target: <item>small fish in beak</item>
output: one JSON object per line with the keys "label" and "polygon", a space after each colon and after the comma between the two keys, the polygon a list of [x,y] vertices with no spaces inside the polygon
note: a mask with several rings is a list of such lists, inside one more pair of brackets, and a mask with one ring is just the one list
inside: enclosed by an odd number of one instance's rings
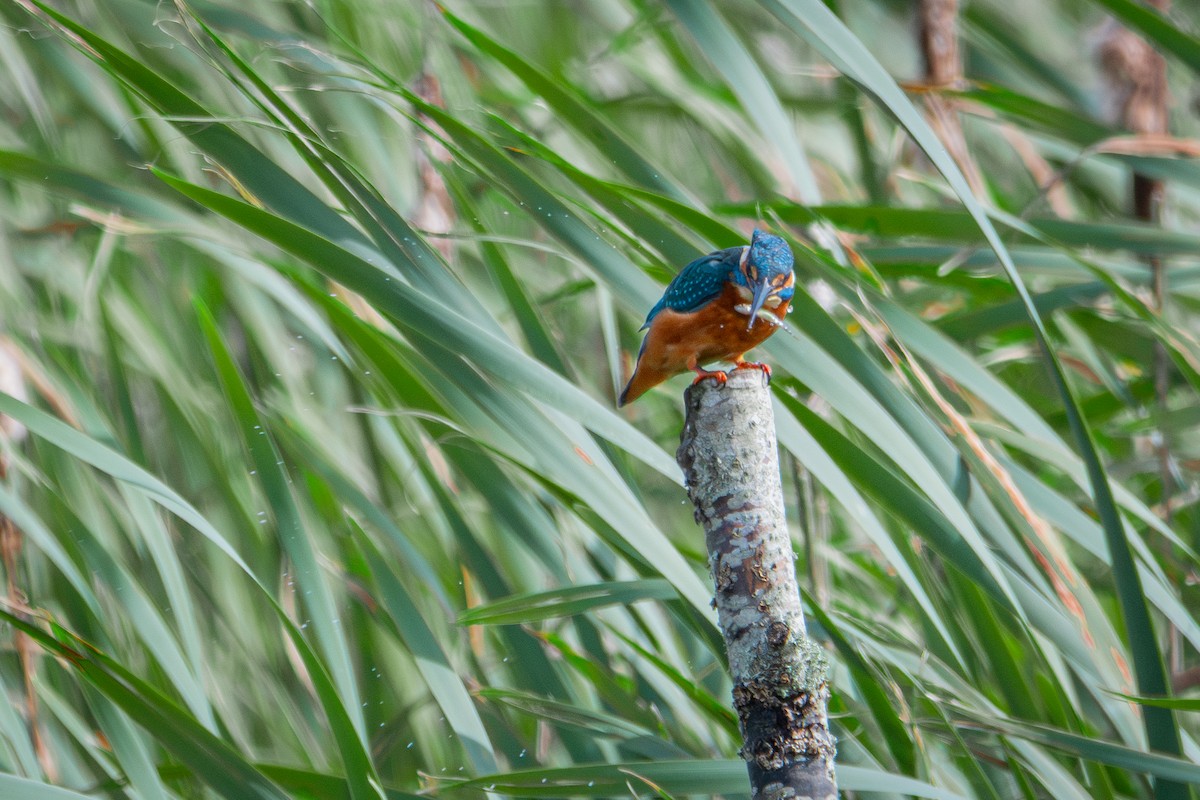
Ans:
{"label": "small fish in beak", "polygon": [[749,318],[747,330],[750,330],[758,317],[763,305],[767,299],[772,293],[773,289],[768,276],[763,276],[754,284],[752,301],[748,314]]}

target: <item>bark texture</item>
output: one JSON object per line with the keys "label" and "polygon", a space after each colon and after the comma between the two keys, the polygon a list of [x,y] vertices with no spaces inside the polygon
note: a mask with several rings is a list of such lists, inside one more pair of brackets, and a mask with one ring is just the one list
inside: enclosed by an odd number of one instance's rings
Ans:
{"label": "bark texture", "polygon": [[754,370],[731,371],[724,387],[709,379],[689,388],[685,394],[686,420],[677,455],[698,520],[705,531],[720,627],[724,635],[734,687],[732,692],[744,742],[740,755],[746,760],[755,800],[782,798],[825,800],[838,797],[834,768],[835,742],[827,727],[827,663],[821,648],[807,637],[793,563],[793,553],[785,519],[772,404],[763,374]]}

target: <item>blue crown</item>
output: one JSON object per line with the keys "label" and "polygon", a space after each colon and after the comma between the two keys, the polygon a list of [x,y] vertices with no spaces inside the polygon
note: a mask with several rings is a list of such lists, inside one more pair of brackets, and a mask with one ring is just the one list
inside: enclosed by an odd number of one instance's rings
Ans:
{"label": "blue crown", "polygon": [[750,259],[754,264],[760,276],[769,279],[775,276],[792,272],[794,267],[794,257],[790,247],[786,241],[780,237],[755,229],[753,233],[751,242]]}

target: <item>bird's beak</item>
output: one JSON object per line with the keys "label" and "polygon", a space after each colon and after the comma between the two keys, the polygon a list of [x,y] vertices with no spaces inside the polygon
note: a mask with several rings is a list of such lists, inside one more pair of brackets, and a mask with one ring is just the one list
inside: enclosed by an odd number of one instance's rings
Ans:
{"label": "bird's beak", "polygon": [[752,302],[749,314],[749,319],[747,330],[750,330],[757,318],[757,315],[765,302],[772,292],[772,287],[768,279],[764,278],[758,281],[754,286]]}

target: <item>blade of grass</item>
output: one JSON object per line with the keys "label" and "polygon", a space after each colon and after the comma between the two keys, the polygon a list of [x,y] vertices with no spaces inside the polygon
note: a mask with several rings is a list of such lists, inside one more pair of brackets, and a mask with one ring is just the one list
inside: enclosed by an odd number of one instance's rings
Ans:
{"label": "blade of grass", "polygon": [[667,4],[675,15],[683,22],[705,56],[717,69],[739,99],[746,120],[758,129],[764,140],[772,144],[787,168],[798,197],[804,204],[813,205],[820,203],[820,191],[804,150],[795,133],[795,126],[785,111],[776,93],[747,48],[737,37],[715,7],[707,0],[667,0]]}
{"label": "blade of grass", "polygon": [[[284,766],[259,763],[255,766],[265,775],[298,798],[318,800],[352,800],[347,781],[342,777]],[[421,800],[426,796],[386,788],[382,791],[387,800]]]}
{"label": "blade of grass", "polygon": [[1200,73],[1200,39],[1175,26],[1160,12],[1150,7],[1128,0],[1092,0],[1094,4],[1105,8],[1129,27],[1136,30],[1187,65],[1195,72]]}
{"label": "blade of grass", "polygon": [[713,720],[724,729],[731,738],[739,736],[737,717],[728,704],[719,700],[711,693],[705,690],[692,674],[684,674],[646,646],[614,629],[614,634],[651,664],[673,684],[685,693],[688,698],[700,708],[704,715]]}
{"label": "blade of grass", "polygon": [[64,660],[84,679],[148,732],[175,757],[192,769],[194,775],[205,782],[216,792],[230,800],[289,800],[282,790],[241,757],[232,745],[209,732],[182,709],[104,654],[56,625],[58,636],[77,645],[72,647],[1,609],[0,617],[25,633],[46,651]]}
{"label": "blade of grass", "polygon": [[910,591],[926,615],[930,623],[959,661],[963,660],[948,627],[922,582],[867,502],[850,472],[841,467],[801,420],[802,416],[792,413],[790,407],[794,401],[781,394],[779,402],[781,409],[788,409],[788,414],[780,414],[777,421],[781,442],[822,484],[864,531],[896,573],[904,587]]}
{"label": "blade of grass", "polygon": [[[823,219],[838,227],[882,238],[921,238],[940,241],[946,240],[972,244],[979,241],[979,231],[972,215],[966,212],[939,208],[914,208],[856,205],[834,205],[808,206],[776,201],[760,205],[777,214],[786,222],[803,225]],[[1109,222],[1102,223],[1036,217],[1021,221],[1021,227],[1013,227],[1018,243],[1043,242],[1048,237],[1064,245],[1080,248],[1121,250],[1144,255],[1190,255],[1200,250],[1200,237],[1190,232],[1169,230],[1145,224]],[[753,214],[760,204],[737,203],[718,206],[720,212],[740,215]],[[996,221],[1007,226],[1016,220],[1001,217]]]}
{"label": "blade of grass", "polygon": [[971,715],[971,720],[957,723],[964,728],[978,727],[1045,744],[1059,750],[1090,760],[1123,768],[1180,784],[1187,793],[1186,784],[1200,784],[1200,764],[1180,758],[1126,747],[1098,739],[1058,730],[1049,726],[1016,720],[994,719],[976,719]]}
{"label": "blade of grass", "polygon": [[22,798],[22,800],[89,800],[94,796],[90,794],[82,794],[68,789],[13,775],[0,773],[0,795],[12,798]]}
{"label": "blade of grass", "polygon": [[[0,481],[0,513],[14,523],[24,534],[28,542],[40,550],[67,580],[90,614],[96,617],[103,616],[99,601],[90,583],[84,576],[82,571],[38,514],[31,509],[20,496],[12,492],[4,483]],[[3,405],[6,401],[19,402],[0,392],[0,413],[9,413]]]}
{"label": "blade of grass", "polygon": [[916,767],[913,736],[901,718],[894,701],[885,688],[882,680],[842,632],[831,617],[809,593],[802,588],[801,593],[806,606],[806,613],[811,615],[823,628],[852,677],[858,691],[862,696],[883,736],[884,742],[899,768],[906,775],[912,775]]}
{"label": "blade of grass", "polygon": [[449,723],[461,741],[471,765],[471,772],[485,774],[498,768],[493,746],[468,691],[399,578],[388,565],[387,561],[362,530],[355,526],[358,544],[365,556],[374,579],[379,588],[379,596],[391,622],[417,664],[419,672]]}
{"label": "blade of grass", "polygon": [[47,21],[65,33],[73,43],[81,43],[83,51],[144,99],[167,119],[176,120],[175,126],[196,144],[219,159],[223,166],[236,176],[252,195],[270,203],[279,213],[301,220],[335,240],[370,245],[362,234],[282,168],[226,125],[216,121],[218,117],[138,59],[124,52],[91,30],[37,0],[17,0],[32,14]]}
{"label": "blade of grass", "polygon": [[[502,794],[533,797],[559,797],[565,795],[587,797],[624,796],[650,794],[657,788],[674,795],[742,795],[749,789],[742,760],[685,760],[584,766],[559,769],[530,770],[497,774],[458,784],[448,784],[445,789],[452,794],[483,788]],[[839,789],[851,791],[895,793],[934,800],[964,800],[963,796],[921,781],[873,769],[845,765],[838,767]]]}
{"label": "blade of grass", "polygon": [[[1049,335],[1024,283],[985,210],[971,192],[963,176],[936,135],[874,57],[821,0],[759,0],[783,22],[821,51],[834,65],[893,113],[922,149],[929,156],[976,221],[988,243],[1001,262],[1028,314],[1038,346],[1051,370],[1053,381],[1068,417],[1068,423],[1088,473],[1093,500],[1104,527],[1113,563],[1113,572],[1140,694],[1155,696],[1168,694],[1166,672],[1142,589],[1108,479],[1087,420],[1083,416],[1050,341]],[[1148,742],[1153,749],[1176,755],[1181,754],[1182,742],[1171,709],[1146,708],[1143,716]],[[1156,790],[1162,800],[1186,797],[1186,788],[1165,780]]]}
{"label": "blade of grass", "polygon": [[[646,536],[655,526],[625,498],[629,489],[607,470],[605,458],[581,436],[582,428],[563,439],[565,428],[581,415],[581,407],[595,410],[621,424],[601,426],[588,414],[591,426],[601,435],[616,431],[618,443],[637,442],[631,453],[651,451],[657,455],[646,462],[678,482],[677,469],[664,467],[662,450],[646,443],[642,435],[631,436],[632,428],[560,376],[457,314],[454,310],[408,286],[387,279],[368,263],[313,233],[262,210],[220,194],[164,175],[166,183],[307,261],[366,297],[411,335],[425,339],[432,349],[452,345],[460,352],[473,352],[492,375],[525,392],[537,387],[536,398],[565,407],[560,426],[546,426],[510,393],[500,392],[488,384],[476,381],[476,399],[489,398],[492,412],[510,420],[517,414],[523,421],[509,430],[525,430],[527,436],[548,439],[533,455],[554,461],[544,474],[578,476],[571,487],[596,510],[613,518],[614,528],[638,550],[656,553],[655,562],[680,589],[682,596],[705,614],[709,614],[707,591],[662,535]],[[561,443],[575,441],[572,455],[563,454]],[[474,381],[469,373],[456,375],[459,381]],[[439,359],[444,363],[454,363],[447,353]]]}
{"label": "blade of grass", "polygon": [[[524,692],[498,688],[491,688],[480,691],[481,697],[517,709],[523,713],[558,724],[581,728],[591,736],[616,738],[655,737],[659,734],[652,729],[635,724],[622,717],[600,711],[595,711]],[[675,758],[688,757],[685,752],[676,752]]]}
{"label": "blade of grass", "polygon": [[269,424],[255,409],[247,387],[211,315],[201,301],[195,300],[195,310],[229,406],[238,426],[243,447],[249,454],[257,479],[270,509],[280,541],[292,564],[303,605],[329,669],[350,713],[358,738],[365,741],[365,724],[360,714],[361,702],[347,643],[339,622],[341,616],[292,493],[280,453],[269,430]]}
{"label": "blade of grass", "polygon": [[458,354],[470,354],[472,362],[487,370],[492,376],[585,422],[592,431],[615,443],[677,483],[680,479],[677,467],[657,445],[575,385],[438,300],[383,274],[375,265],[314,232],[248,204],[158,172],[168,185],[314,266],[358,292],[414,337],[453,346]]}
{"label": "blade of grass", "polygon": [[253,572],[224,536],[197,510],[177,493],[161,481],[117,452],[44,412],[23,403],[8,395],[0,393],[0,412],[18,420],[29,429],[30,433],[43,438],[82,461],[133,487],[190,525],[215,545],[246,574],[258,582]]}
{"label": "blade of grass", "polygon": [[443,17],[481,52],[501,63],[530,89],[540,95],[559,117],[592,143],[603,157],[639,184],[677,200],[685,199],[682,190],[662,175],[660,170],[648,162],[638,148],[629,143],[622,134],[597,113],[585,99],[573,93],[570,84],[552,77],[482,31],[456,16],[444,7],[440,7]]}
{"label": "blade of grass", "polygon": [[111,748],[113,755],[129,782],[130,787],[149,800],[168,800],[169,795],[154,762],[150,747],[137,733],[124,714],[113,704],[107,701],[97,689],[86,691],[92,711]]}
{"label": "blade of grass", "polygon": [[[329,681],[324,666],[312,653],[303,637],[249,567],[228,542],[196,509],[163,483],[117,453],[45,413],[24,404],[0,392],[0,412],[20,420],[33,435],[40,436],[85,462],[132,486],[188,523],[213,543],[256,584],[292,639],[305,664],[334,730],[336,740],[342,751],[348,774],[356,787],[355,800],[366,800],[377,796],[369,781],[378,782],[349,716]],[[116,688],[111,679],[106,678],[97,687],[112,699]],[[141,681],[130,674],[128,679],[142,686]],[[145,726],[153,734],[156,728],[151,724]],[[188,724],[204,729],[189,718]],[[112,668],[125,671],[113,662]]]}
{"label": "blade of grass", "polygon": [[628,605],[638,601],[675,599],[679,594],[666,580],[640,580],[602,583],[567,587],[542,592],[518,595],[488,604],[476,606],[458,616],[458,624],[465,625],[521,624],[583,613],[592,609],[613,605]]}

